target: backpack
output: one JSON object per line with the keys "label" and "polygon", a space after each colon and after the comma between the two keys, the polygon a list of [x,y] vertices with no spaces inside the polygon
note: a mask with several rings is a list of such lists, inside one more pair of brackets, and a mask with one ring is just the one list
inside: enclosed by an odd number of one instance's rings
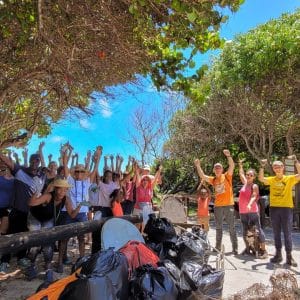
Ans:
{"label": "backpack", "polygon": [[129,241],[126,245],[122,247],[119,251],[126,256],[127,260],[129,273],[129,277],[131,277],[132,272],[137,268],[142,265],[149,264],[156,268],[159,261],[159,259],[157,255],[148,247],[144,244],[140,242],[136,241]]}

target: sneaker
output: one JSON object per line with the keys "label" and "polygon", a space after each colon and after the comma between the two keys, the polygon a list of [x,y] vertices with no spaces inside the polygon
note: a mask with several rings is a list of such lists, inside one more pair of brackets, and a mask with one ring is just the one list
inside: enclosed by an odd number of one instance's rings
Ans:
{"label": "sneaker", "polygon": [[31,261],[28,259],[24,257],[24,258],[18,260],[17,264],[22,268],[27,268],[31,266]]}
{"label": "sneaker", "polygon": [[296,262],[291,255],[287,255],[286,264],[290,266],[297,267],[297,263]]}
{"label": "sneaker", "polygon": [[35,265],[33,265],[29,266],[25,271],[25,274],[28,280],[30,281],[36,278],[38,274],[37,270]]}
{"label": "sneaker", "polygon": [[56,272],[62,274],[64,270],[64,268],[63,264],[59,265],[58,265],[56,269]]}
{"label": "sneaker", "polygon": [[238,250],[237,249],[233,249],[232,252],[232,254],[236,256],[237,254],[238,256]]}
{"label": "sneaker", "polygon": [[276,252],[275,256],[272,258],[270,260],[271,263],[278,263],[282,262],[283,259],[282,256],[281,252]]}
{"label": "sneaker", "polygon": [[6,262],[2,262],[0,265],[0,273],[7,273],[9,266],[10,265]]}

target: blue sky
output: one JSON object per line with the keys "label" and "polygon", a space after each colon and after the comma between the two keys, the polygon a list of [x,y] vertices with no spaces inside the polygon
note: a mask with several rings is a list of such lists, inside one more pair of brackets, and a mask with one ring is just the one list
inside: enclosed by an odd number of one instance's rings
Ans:
{"label": "blue sky", "polygon": [[[165,101],[168,96],[166,94],[155,91],[152,86],[150,80],[143,79],[139,86],[132,86],[118,87],[113,90],[117,93],[115,99],[108,99],[98,96],[92,117],[83,116],[77,119],[73,117],[67,118],[54,126],[52,132],[48,137],[41,139],[33,137],[28,146],[29,154],[36,151],[40,142],[45,140],[45,159],[50,153],[57,159],[60,144],[69,141],[73,145],[75,152],[79,152],[79,159],[82,163],[85,154],[89,149],[93,149],[98,145],[103,145],[103,154],[120,154],[126,159],[129,154],[138,157],[135,147],[128,142],[127,134],[130,123],[130,116],[137,107],[143,106],[150,110],[157,108]],[[239,33],[243,33],[256,26],[278,17],[285,12],[292,12],[298,7],[300,7],[300,0],[246,0],[238,12],[234,14],[230,14],[228,22],[222,26],[221,32],[221,36],[229,40]],[[211,58],[214,54],[212,52],[197,56],[197,65],[210,62]]]}

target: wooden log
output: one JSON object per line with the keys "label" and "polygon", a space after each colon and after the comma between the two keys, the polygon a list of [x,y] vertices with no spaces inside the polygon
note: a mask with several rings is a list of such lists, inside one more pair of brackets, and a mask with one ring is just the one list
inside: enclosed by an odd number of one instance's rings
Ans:
{"label": "wooden log", "polygon": [[[58,240],[64,240],[77,235],[95,231],[101,229],[102,225],[110,218],[102,218],[101,220],[97,220],[82,222],[59,226],[54,227],[50,229],[44,229],[36,231],[29,232],[24,232],[8,235],[0,236],[0,256],[4,254],[17,252],[21,250],[36,246],[42,246],[46,245],[51,244]],[[129,221],[133,223],[141,223],[142,221],[141,217],[137,216],[124,216],[120,218],[122,218]]]}

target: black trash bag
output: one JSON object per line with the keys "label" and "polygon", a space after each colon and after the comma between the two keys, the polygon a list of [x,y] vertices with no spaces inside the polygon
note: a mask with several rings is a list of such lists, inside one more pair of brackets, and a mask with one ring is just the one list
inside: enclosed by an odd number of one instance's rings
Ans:
{"label": "black trash bag", "polygon": [[178,252],[178,248],[175,243],[171,242],[164,242],[158,243],[152,242],[148,239],[146,237],[145,241],[147,246],[153,250],[157,255],[161,261],[167,259],[167,260],[171,260],[173,262],[177,261]]}
{"label": "black trash bag", "polygon": [[164,218],[157,218],[155,214],[149,214],[149,219],[145,227],[144,232],[148,235],[148,239],[152,242],[158,243],[163,242],[171,242],[176,243],[177,239],[177,237],[176,232],[172,224],[168,219]]}
{"label": "black trash bag", "polygon": [[91,258],[91,255],[85,255],[85,256],[78,258],[76,262],[75,261],[75,265],[74,263],[71,270],[71,274],[72,274],[81,267]]}
{"label": "black trash bag", "polygon": [[185,299],[191,294],[192,290],[189,284],[188,284],[183,276],[181,276],[181,271],[174,263],[169,260],[165,260],[161,262],[160,261],[160,265],[164,266],[168,271],[176,286],[179,293],[177,300],[178,299]]}
{"label": "black trash bag", "polygon": [[218,271],[214,269],[208,265],[201,265],[191,261],[183,263],[181,270],[181,274],[194,292],[198,297],[198,299],[209,299],[214,298],[221,299],[222,295],[224,280],[225,271],[223,270]]}
{"label": "black trash bag", "polygon": [[135,270],[133,277],[130,283],[130,299],[133,300],[176,300],[178,295],[178,291],[168,271],[165,267],[161,267],[155,268],[150,265],[143,265]]}
{"label": "black trash bag", "polygon": [[83,299],[88,300],[99,300],[97,299],[114,300],[119,299],[124,300],[128,299],[129,284],[128,277],[128,267],[126,257],[122,254],[109,249],[105,251],[99,252],[91,256],[89,260],[82,264],[82,268],[77,280],[68,284],[58,299],[62,300],[64,299],[81,300]]}
{"label": "black trash bag", "polygon": [[184,232],[184,233],[180,235],[176,244],[176,245],[178,249],[178,260],[176,261],[176,265],[180,267],[180,269],[184,261],[192,261],[196,262],[200,264],[207,264],[209,256],[210,251],[209,250],[209,244],[204,240],[198,238],[194,236],[190,233],[188,232]]}

